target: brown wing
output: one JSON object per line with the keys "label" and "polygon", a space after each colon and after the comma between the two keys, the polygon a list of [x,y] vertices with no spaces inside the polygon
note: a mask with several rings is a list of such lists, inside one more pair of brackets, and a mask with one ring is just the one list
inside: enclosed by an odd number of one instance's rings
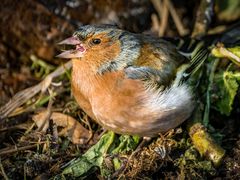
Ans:
{"label": "brown wing", "polygon": [[153,79],[161,79],[161,84],[166,85],[170,83],[175,77],[176,76],[177,68],[181,65],[189,61],[189,60],[179,53],[174,45],[169,42],[159,38],[155,38],[147,36],[140,36],[142,43],[142,47],[141,49],[139,58],[137,59],[133,65],[137,67],[143,67],[151,72],[150,74],[158,76]]}

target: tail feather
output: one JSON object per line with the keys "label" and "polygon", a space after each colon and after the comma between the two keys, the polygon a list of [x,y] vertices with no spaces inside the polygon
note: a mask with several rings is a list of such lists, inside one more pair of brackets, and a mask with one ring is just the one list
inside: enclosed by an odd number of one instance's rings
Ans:
{"label": "tail feather", "polygon": [[183,74],[182,79],[181,81],[185,81],[200,68],[203,63],[207,60],[209,53],[208,49],[202,44],[204,43],[199,43],[201,44],[198,44],[196,48],[194,50],[191,55],[190,64],[186,69]]}

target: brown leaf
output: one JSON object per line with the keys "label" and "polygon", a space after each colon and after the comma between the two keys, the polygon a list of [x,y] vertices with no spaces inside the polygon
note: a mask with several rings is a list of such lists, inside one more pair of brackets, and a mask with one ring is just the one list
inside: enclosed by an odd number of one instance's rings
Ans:
{"label": "brown leaf", "polygon": [[[64,113],[53,112],[50,117],[56,125],[63,128],[59,133],[60,136],[66,136],[75,144],[82,144],[87,143],[87,142],[91,136],[90,132],[86,129],[76,120],[70,116],[63,114]],[[41,131],[45,131],[44,129],[47,129],[49,125],[50,124],[46,122],[47,110],[45,110],[33,116],[33,120],[39,128],[40,127],[44,127],[43,130]]]}

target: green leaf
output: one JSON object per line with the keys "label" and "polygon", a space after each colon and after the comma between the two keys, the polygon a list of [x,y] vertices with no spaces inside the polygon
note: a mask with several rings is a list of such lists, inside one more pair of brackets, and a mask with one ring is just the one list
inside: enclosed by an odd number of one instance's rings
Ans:
{"label": "green leaf", "polygon": [[217,110],[226,115],[230,115],[230,114],[232,110],[232,105],[236,95],[237,91],[239,87],[240,76],[240,72],[235,72],[227,71],[225,72],[221,72],[217,74],[216,73],[215,80],[218,91],[216,92],[217,98],[217,99],[215,102],[215,106]]}
{"label": "green leaf", "polygon": [[[66,168],[64,170],[62,174],[65,175],[69,175],[74,177],[78,177],[86,175],[93,172],[94,168],[98,167],[99,169],[100,167],[101,175],[105,177],[112,173],[110,171],[105,165],[104,167],[104,158],[105,158],[107,154],[116,154],[129,151],[135,149],[139,142],[140,138],[137,136],[133,136],[123,135],[118,138],[116,136],[113,132],[109,132],[105,134],[104,134],[98,142],[98,143],[91,147],[86,153],[76,160],[75,160]],[[121,165],[121,161],[117,159],[119,158],[115,158],[113,159],[114,169],[119,169]]]}
{"label": "green leaf", "polygon": [[141,139],[137,136],[136,136],[123,135],[119,137],[119,141],[120,141],[119,145],[114,149],[111,151],[113,154],[118,153],[129,151],[135,149],[139,142],[139,139]]}
{"label": "green leaf", "polygon": [[71,163],[68,167],[64,169],[63,174],[68,174],[74,177],[77,177],[82,176],[86,174],[92,169],[97,166],[97,167],[101,167],[105,155],[109,149],[111,145],[112,145],[115,138],[115,134],[113,132],[109,132],[105,134],[104,134],[98,142],[98,143],[93,146],[82,156],[76,160]]}
{"label": "green leaf", "polygon": [[[116,148],[111,151],[112,154],[116,154],[129,151],[132,150],[134,150],[137,146],[139,144],[140,138],[137,136],[122,135],[119,139],[120,143],[119,144]],[[118,158],[114,158],[113,161],[114,167],[116,170],[120,168],[121,167],[121,163],[119,159]]]}

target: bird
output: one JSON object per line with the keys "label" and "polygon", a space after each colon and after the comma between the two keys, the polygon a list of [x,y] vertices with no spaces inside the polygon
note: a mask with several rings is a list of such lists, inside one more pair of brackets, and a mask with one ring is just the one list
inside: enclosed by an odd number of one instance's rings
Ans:
{"label": "bird", "polygon": [[195,60],[191,59],[182,53],[177,49],[176,45],[162,38],[142,34],[138,34],[124,30],[112,25],[83,25],[68,38],[60,42],[59,45],[67,45],[70,49],[64,51],[56,57],[62,58],[71,59],[72,63],[71,87],[73,95],[79,105],[90,117],[104,128],[119,134],[136,135],[142,137],[154,137],[178,126],[191,116],[196,104],[196,99],[193,91],[184,79],[188,69],[189,74],[200,65],[207,53],[203,56],[199,55]]}

